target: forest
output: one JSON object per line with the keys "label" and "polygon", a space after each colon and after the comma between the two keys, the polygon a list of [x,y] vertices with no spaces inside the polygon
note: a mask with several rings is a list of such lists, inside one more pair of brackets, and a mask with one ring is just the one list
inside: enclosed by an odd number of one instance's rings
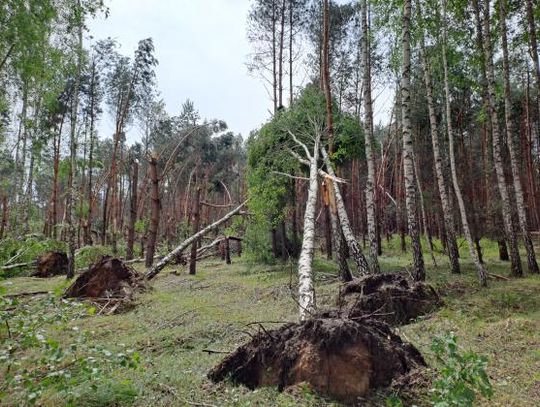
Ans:
{"label": "forest", "polygon": [[[254,78],[268,97],[260,102],[268,112],[248,134],[241,134],[223,117],[203,117],[197,105],[206,96],[175,89],[185,101],[178,107],[166,103],[158,68],[174,62],[158,58],[160,40],[143,36],[132,50],[114,38],[99,38],[92,30],[94,19],[108,20],[113,9],[106,0],[0,0],[0,406],[431,406],[540,406],[540,272],[536,255],[540,250],[540,4],[539,0],[237,0],[247,12],[233,16],[250,47],[243,63],[245,77]],[[203,22],[207,7],[177,0],[170,8],[196,7]],[[193,63],[187,54],[178,68]],[[207,51],[216,50],[210,36]]]}

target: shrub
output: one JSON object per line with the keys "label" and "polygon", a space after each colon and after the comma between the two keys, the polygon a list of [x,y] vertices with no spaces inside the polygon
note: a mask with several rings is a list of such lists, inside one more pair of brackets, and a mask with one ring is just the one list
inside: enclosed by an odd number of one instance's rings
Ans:
{"label": "shrub", "polygon": [[479,355],[472,351],[464,351],[460,349],[457,344],[457,338],[454,333],[450,332],[444,336],[435,338],[432,343],[431,348],[440,364],[439,372],[441,377],[435,381],[432,390],[432,399],[435,407],[472,407],[476,399],[478,394],[488,398],[492,396],[493,390],[486,371],[487,363],[487,358]]}

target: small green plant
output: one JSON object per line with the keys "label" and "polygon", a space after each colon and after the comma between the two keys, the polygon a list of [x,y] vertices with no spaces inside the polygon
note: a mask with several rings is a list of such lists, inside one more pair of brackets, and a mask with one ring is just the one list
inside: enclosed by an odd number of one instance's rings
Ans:
{"label": "small green plant", "polygon": [[487,358],[479,355],[472,351],[464,351],[459,348],[457,344],[457,337],[452,331],[444,336],[435,338],[432,343],[431,348],[440,364],[440,378],[435,381],[432,390],[432,399],[434,407],[472,407],[476,399],[478,394],[488,398],[492,396],[493,390],[486,371],[487,363]]}
{"label": "small green plant", "polygon": [[121,345],[114,350],[91,344],[89,340],[90,334],[74,325],[75,321],[92,313],[85,305],[49,296],[32,302],[20,302],[16,299],[0,296],[0,371],[4,381],[0,385],[0,402],[8,389],[16,396],[18,400],[9,400],[8,404],[31,405],[38,403],[43,394],[48,390],[58,394],[70,405],[76,405],[80,394],[76,387],[82,383],[87,383],[90,388],[97,389],[99,384],[114,367],[136,368],[139,362],[139,354]]}

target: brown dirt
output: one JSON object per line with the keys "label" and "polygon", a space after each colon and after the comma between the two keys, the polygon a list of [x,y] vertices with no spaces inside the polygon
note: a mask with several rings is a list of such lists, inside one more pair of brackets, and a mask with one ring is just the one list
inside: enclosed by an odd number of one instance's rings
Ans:
{"label": "brown dirt", "polygon": [[442,301],[433,287],[424,283],[414,282],[401,274],[393,273],[384,273],[386,274],[370,275],[355,280],[345,285],[338,300],[338,304],[342,309],[346,309],[349,317],[354,318],[368,315],[374,318],[382,320],[392,325],[403,325],[420,316],[428,314],[442,305]]}
{"label": "brown dirt", "polygon": [[302,383],[306,383],[314,390],[321,394],[346,403],[352,403],[366,396],[371,390],[389,386],[392,381],[425,364],[421,355],[412,345],[402,342],[401,338],[393,333],[386,323],[372,319],[356,320],[345,318],[340,318],[336,312],[327,312],[305,322],[287,324],[278,329],[269,331],[264,330],[253,337],[250,342],[240,347],[226,358],[208,374],[209,378],[216,382],[229,378],[252,389],[262,386],[277,386],[280,391],[288,390]]}
{"label": "brown dirt", "polygon": [[50,251],[44,253],[37,258],[36,263],[36,271],[31,275],[34,277],[47,278],[59,275],[66,275],[68,267],[68,258],[66,253],[58,251]]}
{"label": "brown dirt", "polygon": [[104,256],[78,277],[75,281],[66,291],[64,297],[85,298],[125,298],[130,297],[136,290],[142,286],[142,278],[131,268],[125,265],[120,259]]}

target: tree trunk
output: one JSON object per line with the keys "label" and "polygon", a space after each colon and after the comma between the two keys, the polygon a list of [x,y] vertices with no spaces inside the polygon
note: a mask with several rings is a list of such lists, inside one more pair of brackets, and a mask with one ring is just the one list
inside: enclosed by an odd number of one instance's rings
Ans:
{"label": "tree trunk", "polygon": [[284,91],[283,82],[283,66],[285,43],[285,32],[286,10],[286,0],[282,0],[281,8],[280,13],[280,30],[279,49],[279,53],[278,60],[279,58],[278,79],[278,109],[283,108],[283,89]]}
{"label": "tree trunk", "polygon": [[228,237],[225,237],[224,243],[225,255],[225,259],[227,265],[231,264],[230,247],[230,241]]}
{"label": "tree trunk", "polygon": [[366,199],[368,238],[369,244],[369,268],[372,273],[379,273],[378,255],[379,249],[377,234],[377,222],[375,202],[375,155],[373,150],[374,146],[372,97],[371,90],[371,76],[369,36],[369,32],[367,12],[367,0],[361,0],[362,39],[361,42],[362,53],[364,113],[364,125],[365,151],[368,171],[367,176],[365,193]]}
{"label": "tree trunk", "polygon": [[[73,93],[71,115],[70,144],[70,160],[68,178],[68,182],[66,198],[66,213],[68,229],[68,262],[67,279],[73,278],[75,273],[75,230],[73,222],[74,188],[74,179],[76,168],[77,134],[77,120],[79,100],[80,83],[82,71],[83,57],[83,23],[81,20],[78,27],[77,70]],[[80,0],[78,0],[77,4],[79,8],[81,7]]]}
{"label": "tree trunk", "polygon": [[499,255],[499,260],[502,261],[509,261],[510,259],[506,242],[504,239],[499,239],[497,240]]}
{"label": "tree trunk", "polygon": [[[439,141],[437,116],[433,94],[433,84],[431,76],[431,67],[425,53],[424,32],[422,27],[421,49],[420,50],[426,89],[426,94],[430,123],[430,130],[432,146],[433,150],[437,182],[443,213],[444,222],[446,234],[446,244],[452,273],[460,273],[459,256],[454,227],[454,219],[453,214],[452,201],[448,194],[448,189],[444,175],[443,168],[443,161]],[[418,8],[419,18],[421,18],[421,10]]]}
{"label": "tree trunk", "polygon": [[137,194],[138,190],[138,171],[139,167],[138,163],[136,159],[134,159],[132,165],[132,181],[131,186],[130,209],[130,219],[128,227],[128,232],[126,254],[126,260],[131,260],[133,257],[134,239],[135,241],[135,226],[137,218],[137,206],[138,198]]}
{"label": "tree trunk", "polygon": [[332,219],[329,206],[329,192],[327,182],[323,181],[322,185],[323,193],[323,202],[324,220],[325,242],[325,248],[327,260],[332,260],[333,256],[332,231]]}
{"label": "tree trunk", "polygon": [[160,211],[159,188],[159,182],[157,166],[157,158],[153,152],[149,158],[149,174],[151,182],[151,198],[152,202],[150,223],[148,235],[145,266],[148,268],[152,266],[154,258],[156,247],[159,222]]}
{"label": "tree trunk", "polygon": [[194,235],[185,240],[148,271],[144,276],[149,280],[153,278],[168,264],[179,255],[194,242],[206,235],[208,233],[214,230],[240,212],[247,202],[246,200],[243,203],[220,219],[204,228]]}
{"label": "tree trunk", "polygon": [[514,228],[512,217],[512,206],[506,183],[501,147],[501,137],[498,120],[498,116],[496,104],[496,87],[493,62],[493,54],[491,40],[489,0],[486,0],[484,6],[484,19],[483,23],[484,39],[484,69],[486,73],[488,92],[488,104],[492,125],[492,136],[494,164],[497,178],[498,187],[502,203],[502,212],[506,237],[510,247],[511,269],[512,276],[523,276],[516,234]]}
{"label": "tree trunk", "polygon": [[[192,220],[193,218],[192,227],[192,234],[195,235],[199,231],[200,215],[200,202],[201,188],[199,187],[196,191],[193,201],[192,212]],[[189,275],[195,275],[196,273],[197,250],[199,242],[198,239],[193,242],[191,249],[189,269]]]}
{"label": "tree trunk", "polygon": [[526,0],[526,10],[528,25],[528,35],[530,46],[530,52],[533,62],[533,67],[535,72],[537,89],[537,110],[538,118],[536,138],[536,145],[537,151],[536,151],[538,167],[538,171],[540,172],[540,64],[539,60],[537,39],[533,0]]}
{"label": "tree trunk", "polygon": [[540,272],[536,259],[534,248],[528,228],[527,214],[525,208],[525,203],[518,164],[518,156],[514,142],[514,125],[512,117],[511,87],[510,82],[510,70],[508,46],[507,36],[506,13],[507,4],[505,0],[499,0],[500,10],[500,32],[502,40],[503,58],[503,66],[505,109],[505,119],[507,139],[507,143],[510,155],[510,160],[513,182],[517,210],[519,223],[527,254],[528,268],[530,273],[537,274]]}
{"label": "tree trunk", "polygon": [[7,228],[8,218],[8,204],[7,195],[4,194],[2,197],[2,219],[0,225],[0,240],[2,240],[4,236],[4,234]]}
{"label": "tree trunk", "polygon": [[315,216],[318,188],[318,169],[317,164],[319,155],[320,139],[320,135],[317,135],[310,163],[310,171],[308,193],[304,218],[304,232],[301,251],[298,263],[299,285],[298,289],[299,297],[299,304],[300,320],[307,320],[316,308],[312,266],[314,252],[315,234]]}
{"label": "tree trunk", "polygon": [[454,144],[454,133],[452,125],[451,104],[449,86],[448,67],[446,51],[447,39],[447,27],[446,4],[446,0],[444,0],[443,31],[443,41],[442,46],[444,77],[445,99],[445,108],[447,131],[449,142],[449,150],[452,180],[461,216],[463,232],[467,241],[470,255],[474,262],[481,285],[486,287],[487,283],[487,274],[475,248],[470,228],[464,201],[460,186],[458,180]]}
{"label": "tree trunk", "polygon": [[[346,242],[352,256],[357,266],[357,273],[364,274],[370,272],[369,266],[356,239],[352,230],[339,187],[336,181],[330,183],[333,187],[333,195],[330,195],[331,199],[331,206],[335,206],[341,228]],[[329,159],[329,155],[324,148],[321,150],[327,170],[331,177],[336,177],[332,166]],[[334,199],[336,203],[332,202]]]}
{"label": "tree trunk", "polygon": [[425,280],[425,271],[417,219],[416,185],[414,177],[414,166],[413,159],[414,153],[410,115],[411,110],[410,91],[411,63],[410,25],[411,15],[411,0],[404,0],[403,17],[402,48],[403,57],[401,87],[402,107],[403,160],[405,179],[406,203],[409,231],[413,252],[413,276],[415,280],[420,281]]}

